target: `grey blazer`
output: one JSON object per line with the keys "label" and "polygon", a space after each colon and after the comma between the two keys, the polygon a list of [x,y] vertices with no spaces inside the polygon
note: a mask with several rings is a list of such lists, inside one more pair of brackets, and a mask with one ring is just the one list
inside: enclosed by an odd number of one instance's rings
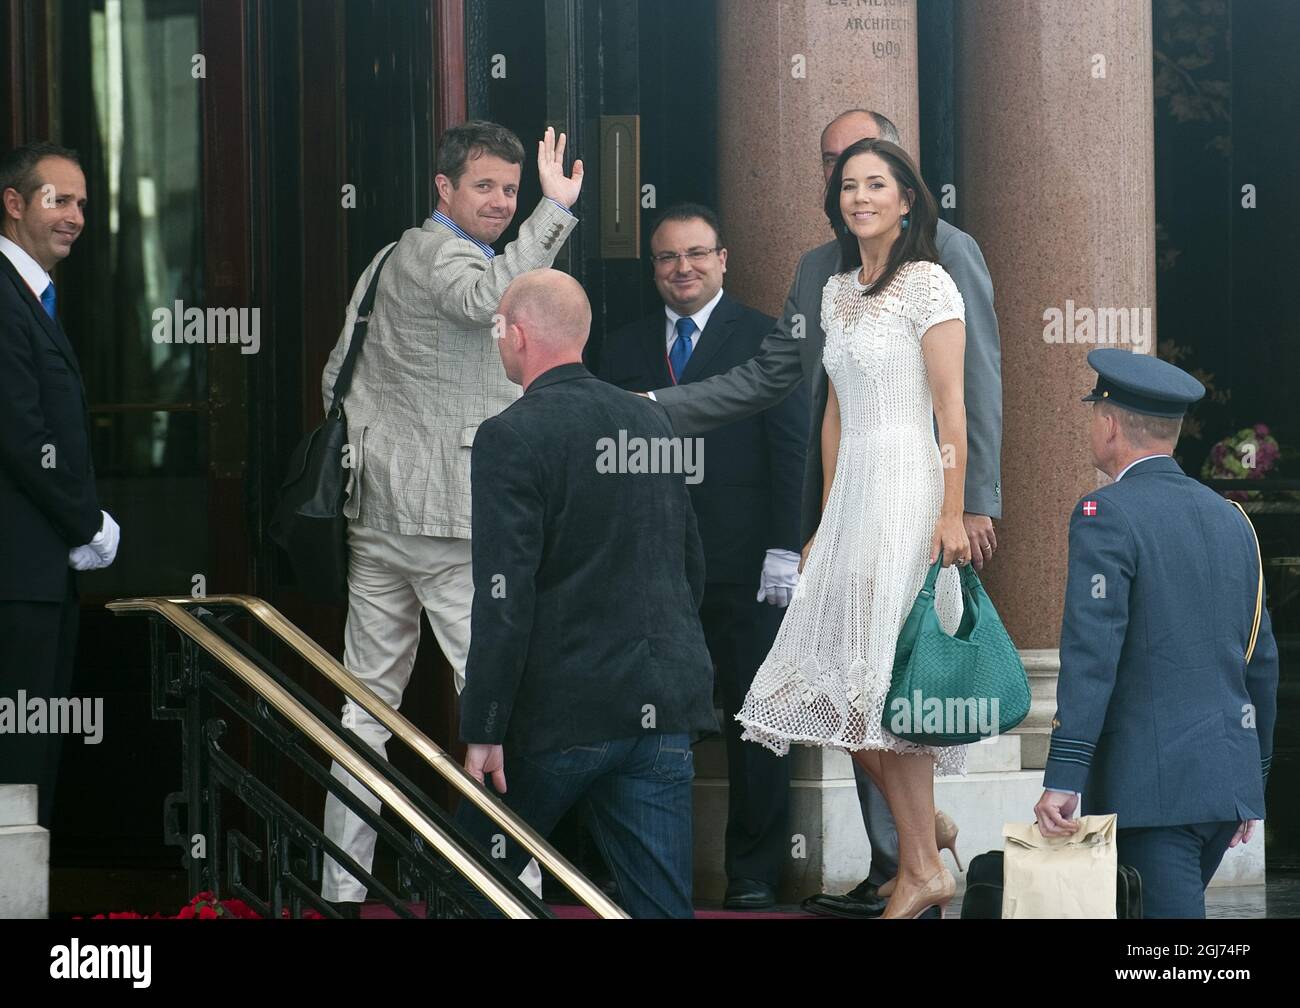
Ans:
{"label": "grey blazer", "polygon": [[[551,266],[578,218],[544,197],[503,252],[488,260],[483,250],[434,218],[403,233],[380,278],[372,316],[345,403],[353,468],[344,515],[363,525],[388,532],[457,538],[471,538],[470,452],[479,425],[517,400],[521,390],[506,378],[493,335],[493,317],[509,283],[524,271]],[[321,376],[326,410],[334,381],[345,357],[357,311],[374,271],[389,246],[378,253],[356,284],[338,341]]]}
{"label": "grey blazer", "polygon": [[[801,540],[808,542],[820,521],[822,489],[820,430],[828,394],[828,380],[821,361],[825,336],[820,324],[822,291],[829,277],[840,271],[838,244],[833,240],[802,255],[782,314],[755,358],[722,374],[697,383],[656,390],[653,396],[665,407],[678,435],[696,434],[766,409],[787,396],[805,377],[811,379],[809,436],[801,511]],[[964,375],[968,446],[965,511],[1001,518],[1000,460],[1002,425],[1002,401],[1000,345],[991,278],[977,243],[967,234],[941,220],[936,231],[941,264],[952,277],[965,303],[966,346]]]}

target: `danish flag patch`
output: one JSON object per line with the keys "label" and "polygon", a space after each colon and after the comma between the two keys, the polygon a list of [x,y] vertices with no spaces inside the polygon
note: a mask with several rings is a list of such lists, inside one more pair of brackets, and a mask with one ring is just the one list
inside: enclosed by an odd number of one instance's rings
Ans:
{"label": "danish flag patch", "polygon": [[1097,502],[1094,500],[1084,501],[1082,505],[1082,511],[1085,516],[1095,516],[1097,512]]}

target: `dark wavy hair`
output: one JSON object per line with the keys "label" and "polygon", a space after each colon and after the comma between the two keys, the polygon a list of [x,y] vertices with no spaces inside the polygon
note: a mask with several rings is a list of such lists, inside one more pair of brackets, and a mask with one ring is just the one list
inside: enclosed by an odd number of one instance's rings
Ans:
{"label": "dark wavy hair", "polygon": [[701,220],[714,231],[716,244],[720,247],[725,247],[718,217],[713,209],[702,204],[691,202],[681,202],[671,206],[662,212],[651,226],[647,240],[647,248],[649,248],[654,236],[663,225],[671,221],[677,222]]}
{"label": "dark wavy hair", "polygon": [[11,149],[0,158],[0,193],[10,188],[15,189],[26,202],[40,189],[42,182],[36,171],[36,167],[44,158],[59,158],[67,160],[80,167],[80,162],[77,152],[48,141],[33,141]]}
{"label": "dark wavy hair", "polygon": [[885,140],[870,138],[855,142],[842,152],[827,183],[824,199],[824,210],[839,245],[841,273],[862,266],[861,253],[857,239],[848,228],[840,208],[840,193],[845,165],[850,158],[863,153],[875,154],[885,162],[891,175],[909,203],[908,226],[894,242],[882,273],[870,290],[870,297],[884,291],[902,264],[913,261],[939,262],[936,240],[938,213],[937,203],[923,181],[915,164],[900,146]]}
{"label": "dark wavy hair", "polygon": [[483,154],[493,155],[510,164],[522,164],[525,158],[523,146],[516,135],[506,127],[484,120],[470,120],[446,130],[438,141],[435,168],[435,173],[447,176],[455,187],[459,186],[459,181],[467,167],[468,161]]}

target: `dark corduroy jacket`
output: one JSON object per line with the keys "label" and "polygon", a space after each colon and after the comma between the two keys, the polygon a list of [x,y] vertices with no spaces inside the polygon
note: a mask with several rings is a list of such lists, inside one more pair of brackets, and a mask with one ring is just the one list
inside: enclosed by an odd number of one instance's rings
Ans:
{"label": "dark corduroy jacket", "polygon": [[712,705],[712,668],[698,616],[704,573],[702,548],[682,474],[617,471],[639,467],[619,446],[674,436],[665,411],[654,403],[600,381],[577,363],[559,366],[538,377],[519,400],[477,429],[471,460],[474,600],[465,689],[461,697],[461,738],[468,743],[503,743],[514,753],[544,752],[651,732],[701,734],[717,730]]}

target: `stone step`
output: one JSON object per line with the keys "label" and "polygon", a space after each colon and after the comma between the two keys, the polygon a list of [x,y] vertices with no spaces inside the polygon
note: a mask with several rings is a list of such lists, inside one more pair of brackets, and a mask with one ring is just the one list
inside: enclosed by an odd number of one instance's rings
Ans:
{"label": "stone step", "polygon": [[0,826],[34,825],[37,821],[38,808],[37,797],[37,787],[33,785],[3,784],[0,788]]}
{"label": "stone step", "polygon": [[[818,754],[825,776],[796,779],[791,784],[790,856],[782,877],[779,896],[783,903],[796,903],[814,892],[845,892],[866,877],[870,864],[870,850],[847,755],[837,751],[803,750]],[[957,846],[964,868],[976,854],[1003,849],[1002,827],[1007,822],[1029,822],[1042,791],[1042,770],[1017,770],[935,778],[935,804],[949,813],[959,826]],[[695,899],[720,900],[726,887],[723,856],[728,790],[726,778],[696,778],[694,790],[695,832]],[[1250,844],[1228,852],[1211,886],[1263,885],[1265,881],[1263,832],[1259,829]],[[949,853],[943,859],[964,891],[964,874],[958,873]]]}
{"label": "stone step", "polygon": [[0,785],[0,919],[23,919],[44,918],[48,916],[49,852],[49,833],[37,824],[37,788],[33,785]]}

